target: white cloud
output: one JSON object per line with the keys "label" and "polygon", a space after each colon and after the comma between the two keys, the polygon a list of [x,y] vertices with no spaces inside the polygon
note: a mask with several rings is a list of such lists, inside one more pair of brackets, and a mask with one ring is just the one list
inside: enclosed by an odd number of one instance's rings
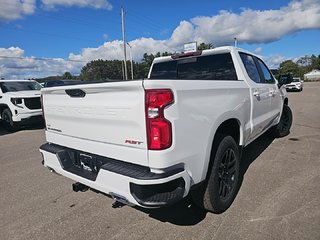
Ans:
{"label": "white cloud", "polygon": [[0,48],[0,56],[15,57],[22,57],[24,53],[24,50],[18,47],[12,47],[8,48]]}
{"label": "white cloud", "polygon": [[293,0],[288,6],[280,8],[279,10],[266,10],[262,11],[247,9],[245,9],[239,14],[226,11],[221,11],[218,15],[210,17],[202,16],[191,19],[191,23],[194,24],[195,32],[195,40],[202,42],[213,43],[218,45],[231,43],[234,37],[237,37],[238,41],[249,43],[265,43],[277,40],[286,35],[306,29],[311,29],[320,28],[320,7],[319,0],[307,0],[299,1]]}
{"label": "white cloud", "polygon": [[[303,1],[292,0],[288,5],[277,10],[266,10],[262,11],[247,9],[242,10],[239,14],[227,11],[222,11],[218,14],[214,16],[202,16],[196,17],[188,21],[181,21],[172,34],[170,38],[162,40],[156,40],[152,38],[138,38],[130,42],[133,59],[139,62],[142,58],[144,53],[170,52],[181,51],[183,44],[187,42],[197,41],[199,42],[212,43],[216,46],[227,44],[231,44],[236,36],[239,43],[266,43],[277,40],[287,35],[307,29],[313,29],[320,28],[320,7],[319,0],[301,0]],[[43,61],[38,61],[31,57],[27,57],[26,60],[12,59],[0,59],[0,76],[13,76],[18,74],[20,76],[30,76],[34,77],[61,74],[66,71],[70,71],[74,74],[79,74],[82,66],[86,63],[77,63],[59,59]],[[122,41],[118,40],[106,42],[101,46],[90,48],[83,48],[80,53],[69,53],[69,60],[86,61],[90,61],[95,59],[118,60],[123,59],[123,50]],[[106,7],[108,2],[100,0],[95,0],[91,1],[83,0],[78,1],[72,0],[42,0],[44,4],[48,4],[68,6],[74,5],[92,7]],[[275,53],[264,58],[271,68],[277,67],[286,58]],[[8,51],[19,56],[24,56],[23,50],[18,48],[0,49],[0,51]],[[25,70],[20,70],[13,65],[25,67]],[[257,48],[256,52],[261,54],[262,48]],[[6,65],[7,62],[11,62],[11,65]],[[130,50],[128,46],[128,59]],[[5,55],[10,53],[2,53]]]}
{"label": "white cloud", "polygon": [[53,8],[56,6],[63,6],[68,7],[72,6],[85,7],[90,7],[98,9],[103,9],[112,10],[113,7],[112,6],[107,0],[42,0],[43,5],[48,8]]}
{"label": "white cloud", "polygon": [[[105,42],[103,45],[96,48],[83,48],[80,54],[69,53],[69,59],[73,60],[90,61],[95,59],[114,60],[123,60],[123,42],[118,40],[109,42]],[[166,51],[171,52],[175,52],[174,48],[170,47],[167,41],[157,40],[150,38],[140,38],[129,42],[130,46],[131,46],[132,56],[135,61],[140,61],[142,58],[144,53],[151,53],[164,52]],[[127,45],[127,57],[130,53],[130,49]]]}
{"label": "white cloud", "polygon": [[261,53],[263,49],[261,48],[263,47],[259,47],[255,49],[254,52],[257,53]]}
{"label": "white cloud", "polygon": [[109,35],[104,33],[103,35],[103,39],[107,40],[109,37]]}
{"label": "white cloud", "polygon": [[[0,0],[0,22],[12,21],[15,20],[20,19],[27,15],[33,15],[36,9],[36,0]],[[52,9],[58,6],[69,7],[73,6],[82,7],[89,7],[97,9],[103,9],[112,10],[112,5],[109,1],[105,0],[41,0],[44,7],[48,9]]]}
{"label": "white cloud", "polygon": [[68,71],[74,74],[78,74],[80,68],[86,63],[78,62],[73,62],[67,61],[61,58],[45,59],[41,59],[33,57],[25,57],[23,49],[16,47],[11,47],[9,48],[0,48],[0,78],[13,79],[23,79],[39,77],[44,77],[52,75],[61,75],[65,72]]}
{"label": "white cloud", "polygon": [[[169,39],[163,40],[156,40],[152,38],[141,38],[131,41],[133,59],[137,61],[141,60],[143,53],[152,53],[168,51],[169,52],[181,51],[183,44],[187,42],[197,41],[198,42],[212,43],[216,46],[231,44],[236,36],[239,43],[265,43],[279,39],[284,36],[305,29],[320,28],[320,7],[319,0],[307,0],[299,1],[293,0],[288,6],[275,10],[256,11],[248,9],[244,9],[241,13],[237,14],[226,11],[221,11],[218,15],[210,17],[201,16],[194,18],[189,21],[181,21],[174,31]],[[69,59],[85,60],[87,61],[99,58],[111,60],[123,58],[122,41],[105,42],[103,45],[96,48],[83,48],[80,54],[70,53]],[[273,67],[276,63],[276,60],[280,58],[273,55],[271,63]],[[260,53],[263,49],[260,47],[256,49],[256,53]]]}
{"label": "white cloud", "polygon": [[29,15],[33,14],[36,8],[36,0],[0,0],[0,22],[3,21],[10,21],[22,18],[25,15]]}
{"label": "white cloud", "polygon": [[274,69],[278,68],[280,64],[281,63],[286,60],[290,60],[291,59],[280,55],[269,55],[271,56],[262,57],[262,58],[265,62],[269,68]]}
{"label": "white cloud", "polygon": [[190,22],[186,21],[181,21],[178,27],[174,30],[172,35],[170,39],[167,41],[170,46],[175,47],[183,45],[183,43],[187,43],[194,39],[195,38],[194,35],[195,31],[194,27]]}

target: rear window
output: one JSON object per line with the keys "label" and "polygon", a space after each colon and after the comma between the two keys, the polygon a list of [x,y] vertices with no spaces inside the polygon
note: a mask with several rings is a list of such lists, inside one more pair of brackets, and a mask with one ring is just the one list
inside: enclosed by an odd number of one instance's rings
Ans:
{"label": "rear window", "polygon": [[205,56],[201,56],[174,60],[166,62],[162,62],[154,64],[150,75],[150,79],[166,79],[197,80],[238,80],[232,59],[230,53],[223,53],[225,54],[220,54]]}

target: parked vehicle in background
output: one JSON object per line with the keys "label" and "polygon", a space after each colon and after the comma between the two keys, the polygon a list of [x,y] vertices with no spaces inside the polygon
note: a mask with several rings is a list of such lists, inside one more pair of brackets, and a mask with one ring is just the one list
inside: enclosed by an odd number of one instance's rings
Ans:
{"label": "parked vehicle in background", "polygon": [[81,83],[83,83],[79,80],[49,80],[44,83],[43,87],[53,87],[58,86],[71,85],[75,85]]}
{"label": "parked vehicle in background", "polygon": [[41,123],[43,119],[42,114],[40,98],[40,93],[41,85],[35,81],[29,80],[0,80],[0,119],[4,121],[5,128],[8,130],[15,130],[21,126],[30,124],[35,123]]}
{"label": "parked vehicle in background", "polygon": [[300,78],[296,77],[293,77],[293,79],[291,83],[290,84],[286,84],[285,87],[287,91],[301,91],[299,92],[303,91],[303,82]]}
{"label": "parked vehicle in background", "polygon": [[[175,203],[191,193],[195,203],[202,208],[217,213],[223,212],[230,206],[237,194],[239,186],[241,153],[243,148],[270,129],[278,138],[289,134],[292,121],[292,114],[289,107],[285,88],[280,86],[263,61],[257,56],[244,50],[232,47],[220,47],[215,49],[178,54],[171,56],[155,58],[150,70],[148,80],[122,81],[94,84],[89,84],[42,89],[43,105],[47,143],[39,147],[43,157],[43,164],[52,171],[74,180],[73,189],[78,192],[91,188],[106,193],[113,197],[116,201],[148,208],[160,207]],[[285,79],[282,84],[288,84],[290,79]]]}

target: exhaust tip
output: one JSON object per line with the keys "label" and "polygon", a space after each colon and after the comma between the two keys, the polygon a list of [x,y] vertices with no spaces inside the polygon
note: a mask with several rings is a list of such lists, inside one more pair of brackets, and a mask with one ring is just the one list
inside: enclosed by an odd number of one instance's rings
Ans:
{"label": "exhaust tip", "polygon": [[134,206],[134,204],[130,203],[126,198],[120,195],[114,193],[110,193],[110,195],[115,201],[112,205],[113,208],[120,208],[125,205],[132,206]]}

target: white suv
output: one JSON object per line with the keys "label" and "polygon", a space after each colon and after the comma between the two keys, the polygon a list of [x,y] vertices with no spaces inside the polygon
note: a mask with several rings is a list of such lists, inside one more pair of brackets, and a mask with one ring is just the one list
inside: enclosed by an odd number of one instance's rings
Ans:
{"label": "white suv", "polygon": [[303,89],[303,84],[300,78],[294,77],[293,78],[293,79],[291,83],[290,84],[286,84],[285,87],[287,91],[291,91],[289,90],[296,91],[300,91],[300,93]]}
{"label": "white suv", "polygon": [[4,120],[4,125],[7,130],[15,130],[20,126],[42,121],[42,114],[40,98],[40,93],[41,85],[35,81],[27,80],[0,80],[0,119]]}

